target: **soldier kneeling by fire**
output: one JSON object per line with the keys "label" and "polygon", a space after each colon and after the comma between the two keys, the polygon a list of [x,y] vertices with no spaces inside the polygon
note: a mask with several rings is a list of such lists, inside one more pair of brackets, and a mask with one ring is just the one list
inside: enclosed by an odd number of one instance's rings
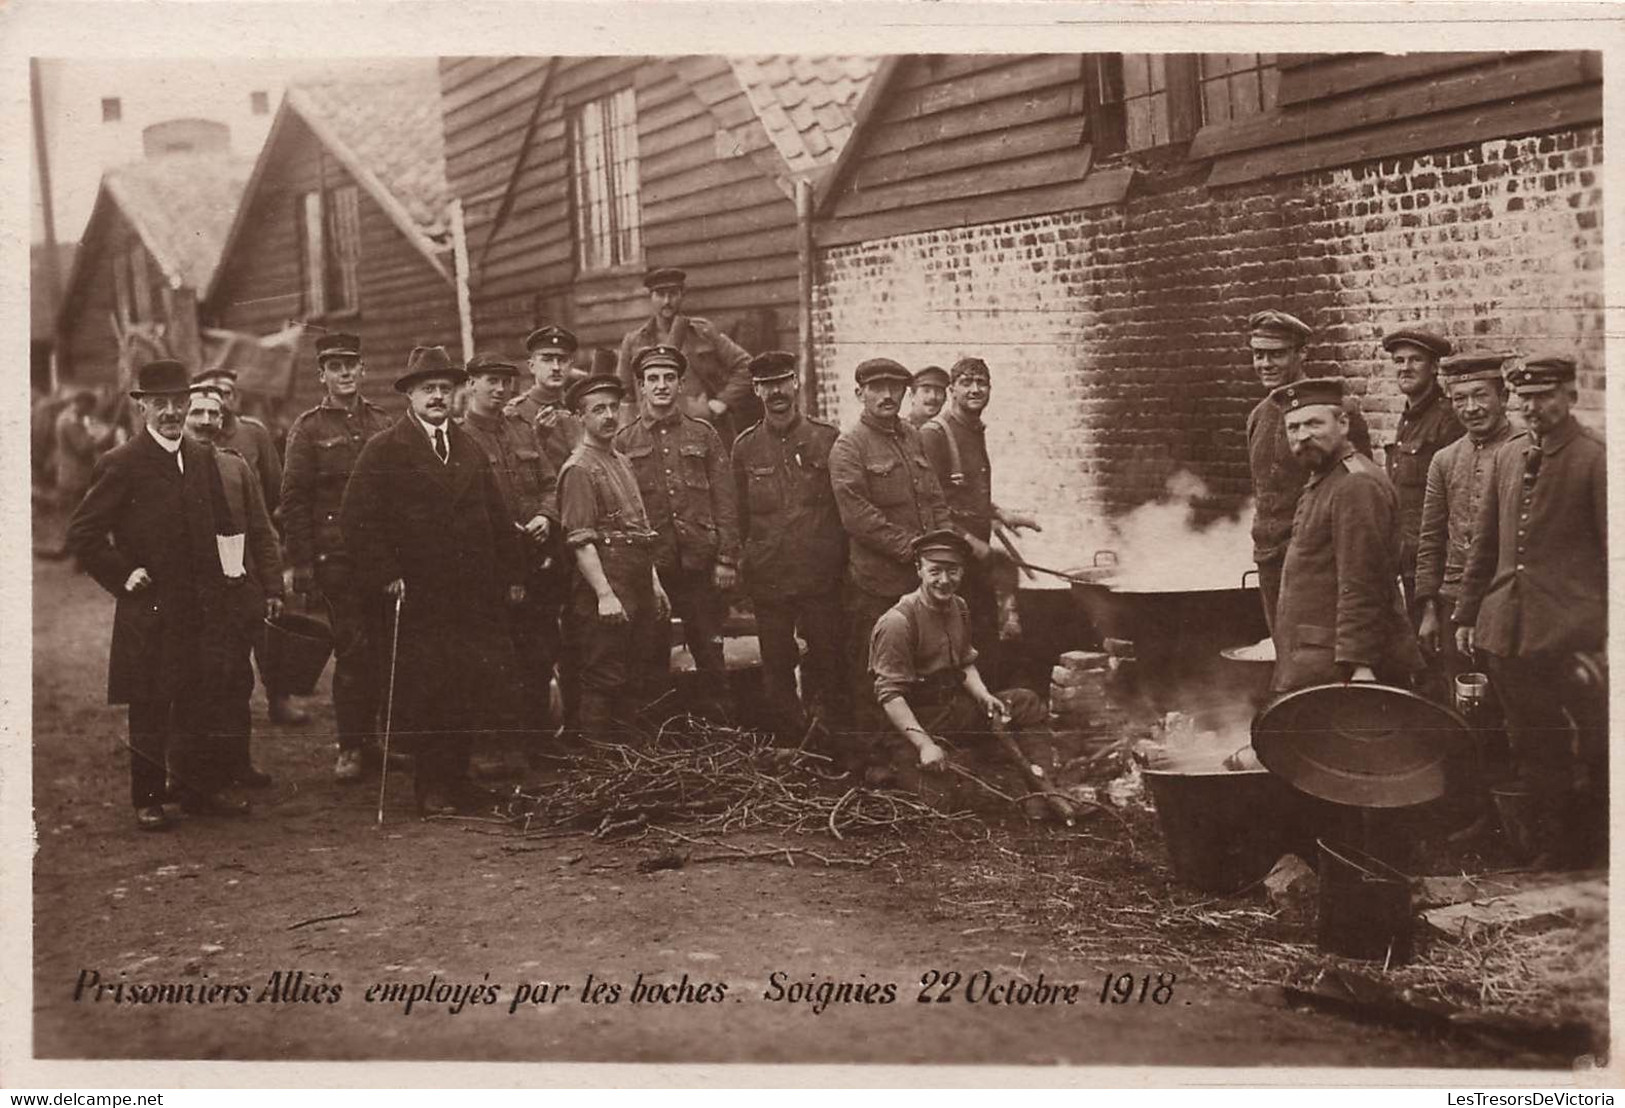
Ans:
{"label": "soldier kneeling by fire", "polygon": [[[959,533],[944,529],[929,532],[912,543],[920,585],[881,616],[872,632],[869,669],[874,679],[874,694],[893,729],[910,744],[914,757],[893,758],[894,765],[939,772],[948,766],[950,751],[956,756],[988,744],[998,730],[1023,731],[1043,726],[1047,713],[1038,695],[1020,687],[996,695],[989,691],[977,669],[967,602],[958,595],[973,551]],[[881,768],[880,777],[919,780],[908,771],[895,775]]]}

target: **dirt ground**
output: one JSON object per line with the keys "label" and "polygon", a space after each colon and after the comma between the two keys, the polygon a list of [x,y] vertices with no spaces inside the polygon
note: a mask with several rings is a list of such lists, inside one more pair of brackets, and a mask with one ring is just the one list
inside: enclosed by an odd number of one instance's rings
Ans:
{"label": "dirt ground", "polygon": [[[304,729],[270,727],[256,693],[256,762],[276,778],[247,820],[186,820],[167,834],[138,833],[128,803],[123,711],[103,703],[111,600],[64,562],[34,562],[34,1045],[39,1058],[894,1063],[1065,1065],[1448,1067],[1566,1066],[1567,1059],[1515,1053],[1376,1027],[1260,999],[1258,978],[1201,958],[1205,934],[1222,936],[1225,911],[1258,909],[1259,902],[1213,903],[1173,887],[1153,822],[1094,819],[1071,831],[999,820],[955,839],[915,832],[840,843],[808,834],[789,844],[849,858],[904,846],[870,867],[760,859],[640,873],[637,863],[672,846],[658,835],[612,844],[583,835],[512,843],[471,824],[414,820],[406,775],[392,773],[386,826],[374,826],[375,790],[334,784],[325,683]],[[920,1003],[922,975],[983,971],[982,984],[1079,985],[1073,1005],[966,1003],[962,984],[949,1001]],[[117,1003],[93,984],[243,985],[248,1003]],[[431,995],[444,986],[495,986],[496,1004],[389,1001],[374,986],[422,984]],[[868,1003],[816,1005],[788,1000],[790,987],[830,981],[881,985]],[[1099,1002],[1106,975],[1133,974],[1137,997],[1124,1005]],[[562,997],[509,1010],[518,986],[569,985]],[[692,987],[635,1000],[641,982]],[[618,1001],[586,993],[589,981],[620,986]],[[275,972],[293,998],[262,999]]]}

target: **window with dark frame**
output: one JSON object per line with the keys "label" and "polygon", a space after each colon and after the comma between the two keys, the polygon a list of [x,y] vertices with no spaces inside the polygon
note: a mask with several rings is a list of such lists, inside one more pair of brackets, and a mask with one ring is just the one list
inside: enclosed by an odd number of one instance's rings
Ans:
{"label": "window with dark frame", "polygon": [[578,268],[584,272],[637,264],[643,261],[635,89],[627,88],[577,107],[570,115],[569,134]]}
{"label": "window with dark frame", "polygon": [[1086,71],[1096,145],[1105,153],[1151,150],[1190,139],[1201,126],[1229,124],[1275,108],[1280,80],[1277,54],[1118,54],[1095,56]]}
{"label": "window with dark frame", "polygon": [[103,123],[120,122],[122,118],[122,108],[121,99],[117,97],[101,98],[101,113]]}
{"label": "window with dark frame", "polygon": [[354,184],[321,191],[313,190],[300,194],[297,211],[301,245],[301,274],[304,311],[309,318],[359,311],[359,267],[360,251],[359,190]]}
{"label": "window with dark frame", "polygon": [[264,115],[269,113],[269,100],[268,91],[250,91],[250,107],[252,115]]}

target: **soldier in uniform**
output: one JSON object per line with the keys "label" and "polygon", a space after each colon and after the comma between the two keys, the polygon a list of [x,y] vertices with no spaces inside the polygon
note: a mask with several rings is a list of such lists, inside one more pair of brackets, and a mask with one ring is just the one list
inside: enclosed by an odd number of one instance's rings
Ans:
{"label": "soldier in uniform", "polygon": [[1534,829],[1541,853],[1577,855],[1596,844],[1598,813],[1606,820],[1607,736],[1585,729],[1576,737],[1588,788],[1574,805],[1575,749],[1565,712],[1565,686],[1577,656],[1600,656],[1605,649],[1607,629],[1607,562],[1606,457],[1603,437],[1580,424],[1570,411],[1577,398],[1575,359],[1561,352],[1534,356],[1508,375],[1526,429],[1499,448],[1481,503],[1453,617],[1459,650],[1480,655],[1505,712],[1514,771],[1538,806]]}
{"label": "soldier in uniform", "polygon": [[362,448],[342,500],[341,521],[347,547],[354,556],[355,583],[362,595],[389,604],[399,619],[392,633],[391,727],[414,753],[414,790],[420,814],[433,815],[484,808],[492,798],[471,780],[472,737],[512,719],[513,656],[506,612],[525,601],[520,539],[484,451],[450,420],[453,396],[466,375],[440,346],[414,348],[394,387],[408,398],[409,410]]}
{"label": "soldier in uniform", "polygon": [[966,567],[960,594],[969,606],[973,638],[987,671],[995,681],[1004,674],[998,647],[1000,636],[999,606],[994,587],[992,538],[994,525],[1042,530],[1029,515],[1003,510],[992,501],[990,461],[986,446],[983,415],[991,399],[991,372],[983,359],[968,356],[957,361],[950,371],[949,402],[945,409],[919,427],[922,444],[945,496],[950,518],[968,541],[974,558]]}
{"label": "soldier in uniform", "polygon": [[919,427],[940,413],[947,398],[947,392],[950,382],[949,373],[939,366],[928,365],[915,373],[911,380],[908,396],[909,405],[906,418],[912,425]]}
{"label": "soldier in uniform", "polygon": [[565,328],[550,325],[533,330],[525,340],[529,369],[533,379],[532,387],[509,402],[506,414],[517,416],[534,426],[537,436],[556,472],[580,443],[582,435],[580,420],[568,410],[565,398],[573,358],[579,346],[575,335]]}
{"label": "soldier in uniform", "polygon": [[215,702],[218,709],[215,760],[224,781],[250,788],[268,788],[273,778],[254,767],[251,754],[251,697],[255,678],[249,655],[265,618],[276,618],[282,612],[284,587],[276,533],[263,497],[260,478],[245,458],[228,446],[219,445],[227,412],[222,397],[207,384],[194,390],[185,423],[187,437],[212,448],[234,528],[244,534],[244,579],[229,591],[224,640],[228,654],[224,671],[225,684]]}
{"label": "soldier in uniform", "polygon": [[1418,539],[1430,461],[1440,448],[1460,438],[1464,430],[1437,380],[1439,360],[1451,354],[1452,345],[1445,337],[1427,329],[1409,328],[1392,331],[1381,342],[1391,358],[1399,388],[1406,399],[1394,442],[1385,449],[1386,470],[1399,498],[1401,537],[1401,573],[1408,610],[1416,623],[1422,617],[1415,600]]}
{"label": "soldier in uniform", "polygon": [[876,754],[865,737],[885,733],[886,727],[878,716],[868,674],[870,641],[875,622],[918,582],[912,540],[948,524],[949,516],[943,493],[923,448],[918,430],[900,416],[900,406],[912,375],[892,359],[876,358],[863,361],[855,369],[856,391],[864,409],[857,423],[840,434],[830,452],[830,473],[837,506],[849,540],[846,587],[844,597],[848,667],[854,681],[855,743],[850,755],[866,761]]}
{"label": "soldier in uniform", "polygon": [[1374,681],[1404,686],[1422,666],[1422,659],[1404,609],[1397,581],[1399,554],[1398,504],[1392,485],[1374,462],[1354,450],[1341,377],[1298,380],[1280,387],[1270,395],[1282,413],[1291,450],[1310,475],[1297,507],[1283,566],[1279,606],[1273,632],[1277,658],[1272,687],[1278,692],[1339,681]]}
{"label": "soldier in uniform", "polygon": [[800,381],[794,354],[774,350],[752,358],[750,370],[756,392],[764,407],[764,419],[742,433],[731,451],[743,545],[742,573],[744,586],[753,603],[762,662],[764,691],[781,736],[799,740],[806,725],[796,694],[795,673],[799,657],[798,632],[808,645],[801,683],[807,707],[838,731],[850,727],[849,692],[841,676],[840,585],[846,557],[846,537],[836,508],[829,472],[829,453],[839,433],[835,426],[800,412]]}
{"label": "soldier in uniform", "polygon": [[554,663],[559,654],[559,622],[564,562],[557,503],[557,473],[538,439],[538,429],[520,416],[504,414],[520,370],[513,362],[499,355],[478,352],[467,364],[466,410],[460,426],[487,455],[515,531],[521,535],[525,564],[525,601],[510,608],[510,625],[518,667],[520,728],[528,754],[538,754],[542,736],[552,731],[550,687]]}
{"label": "soldier in uniform", "polygon": [[[1306,470],[1288,444],[1284,429],[1284,412],[1273,397],[1274,391],[1304,377],[1305,346],[1314,331],[1306,324],[1287,313],[1273,309],[1254,313],[1248,320],[1252,366],[1268,393],[1249,413],[1246,428],[1255,506],[1252,533],[1262,601],[1267,623],[1273,631],[1281,584],[1281,573],[1298,500],[1305,486]],[[1343,400],[1349,423],[1349,440],[1358,453],[1371,457],[1371,440],[1368,426],[1352,396]]]}
{"label": "soldier in uniform", "polygon": [[736,493],[726,448],[711,425],[682,413],[677,399],[689,367],[682,351],[672,346],[654,346],[637,353],[633,368],[641,396],[641,413],[615,436],[614,447],[630,461],[650,524],[657,536],[653,557],[662,583],[683,628],[684,637],[700,677],[703,712],[725,719],[727,694],[723,644],[726,594],[736,586],[739,539]]}
{"label": "soldier in uniform", "polygon": [[707,319],[680,314],[688,277],[682,269],[660,268],[649,271],[643,282],[650,295],[653,317],[623,337],[618,360],[618,372],[630,396],[636,393],[635,363],[640,352],[656,345],[680,349],[689,365],[678,404],[685,415],[712,423],[727,443],[740,428],[733,426],[733,415],[745,416],[752,395],[748,369],[750,355]]}
{"label": "soldier in uniform", "polygon": [[391,424],[387,413],[360,394],[366,371],[358,335],[334,331],[316,339],[317,375],[327,393],[319,404],[300,415],[290,429],[279,506],[287,561],[292,567],[293,591],[307,595],[318,589],[328,611],[334,639],[333,699],[339,745],[334,778],[347,784],[362,777],[364,753],[376,751],[375,734],[380,692],[372,638],[377,632],[384,613],[380,598],[364,594],[355,586],[353,561],[347,553],[338,515],[345,488],[363,445]]}
{"label": "soldier in uniform", "polygon": [[[247,462],[260,484],[262,497],[269,510],[274,510],[279,502],[282,479],[282,465],[270,430],[259,420],[240,414],[236,371],[225,366],[200,371],[194,378],[194,383],[212,390],[221,400],[223,424],[218,433],[217,445],[233,451]],[[308,713],[294,702],[288,692],[267,687],[266,692],[270,719],[277,724],[300,725],[308,722]],[[259,655],[261,636],[255,636],[255,654]],[[260,668],[263,677],[265,669],[262,658]]]}
{"label": "soldier in uniform", "polygon": [[[873,628],[867,674],[872,682],[871,695],[883,711],[892,731],[907,741],[906,751],[922,770],[941,771],[949,759],[944,744],[966,750],[976,745],[984,746],[994,724],[1020,730],[1041,727],[1047,718],[1040,697],[1026,689],[1010,689],[996,696],[989,691],[979,671],[968,609],[957,591],[972,556],[970,543],[956,531],[941,528],[913,540],[918,586],[880,616]],[[894,739],[886,744],[894,752],[900,748]]]}
{"label": "soldier in uniform", "polygon": [[613,446],[624,390],[617,376],[602,373],[577,381],[567,392],[571,408],[581,419],[585,437],[559,474],[560,522],[575,562],[565,620],[567,648],[577,656],[581,679],[580,730],[585,737],[630,742],[637,740],[636,713],[647,703],[656,680],[663,680],[670,658],[658,625],[669,619],[670,606],[654,567],[655,532],[651,528],[630,463]]}

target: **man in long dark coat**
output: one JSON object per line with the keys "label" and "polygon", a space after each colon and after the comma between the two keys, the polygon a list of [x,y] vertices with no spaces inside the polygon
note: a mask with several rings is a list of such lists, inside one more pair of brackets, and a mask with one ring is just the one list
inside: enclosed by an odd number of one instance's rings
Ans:
{"label": "man in long dark coat", "polygon": [[[167,774],[180,794],[182,808],[193,814],[243,814],[247,805],[218,795],[220,765],[207,746],[207,730],[212,701],[224,683],[230,647],[218,637],[227,627],[230,589],[218,536],[234,533],[212,449],[184,438],[184,422],[190,399],[189,373],[178,361],[160,360],[141,367],[132,395],[146,420],[143,431],[96,462],[89,489],[68,523],[66,544],[80,566],[117,599],[109,665],[108,698],[111,704],[128,706],[132,801],[142,830],[162,830],[170,823],[164,809]],[[238,527],[237,586],[245,588]]]}
{"label": "man in long dark coat", "polygon": [[466,376],[441,347],[417,347],[394,386],[409,397],[410,411],[364,446],[343,498],[340,515],[346,548],[351,552],[361,589],[385,597],[399,615],[398,646],[393,678],[392,733],[410,741],[416,754],[415,791],[420,811],[430,815],[477,807],[485,799],[468,776],[472,735],[512,716],[497,695],[513,686],[507,606],[524,601],[524,570],[518,537],[484,451],[450,419],[453,393]]}

